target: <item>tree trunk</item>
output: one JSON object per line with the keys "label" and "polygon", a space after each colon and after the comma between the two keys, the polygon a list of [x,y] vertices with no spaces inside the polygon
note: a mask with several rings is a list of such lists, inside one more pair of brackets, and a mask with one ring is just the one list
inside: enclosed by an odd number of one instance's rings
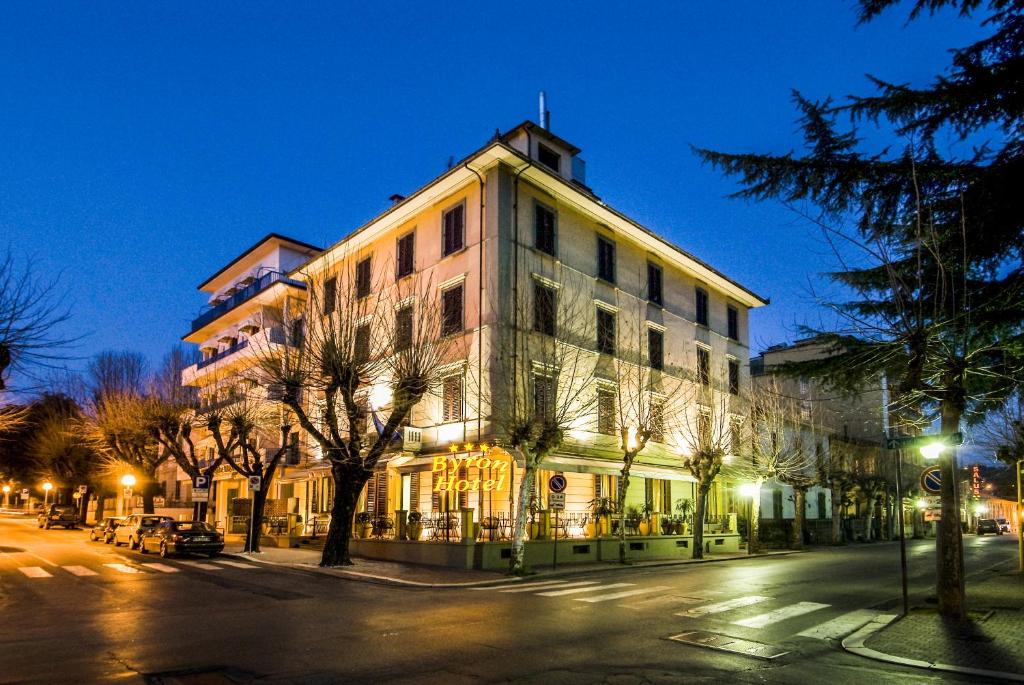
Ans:
{"label": "tree trunk", "polygon": [[95,518],[96,522],[102,521],[104,517],[105,500],[106,498],[101,490],[97,492],[97,504],[95,512]]}
{"label": "tree trunk", "polygon": [[[963,545],[958,502],[957,447],[950,446],[943,450],[938,461],[941,472],[941,514],[936,537],[937,581],[936,587],[939,615],[958,621],[966,621],[966,612]],[[948,400],[943,400],[941,407],[941,434],[947,436],[960,430],[961,411]]]}
{"label": "tree trunk", "polygon": [[627,465],[622,469],[618,486],[618,497],[619,537],[619,561],[623,564],[627,563],[626,528],[625,524],[626,512],[625,503],[629,480],[629,466]]}
{"label": "tree trunk", "polygon": [[831,496],[831,510],[832,514],[831,529],[831,544],[838,545],[843,542],[842,535],[842,507],[843,489],[834,481],[830,484]]}
{"label": "tree trunk", "polygon": [[527,519],[529,508],[530,490],[535,477],[535,468],[530,462],[528,454],[524,460],[524,472],[519,487],[519,494],[516,506],[516,513],[511,552],[509,570],[510,574],[521,575],[526,572],[525,563],[525,543],[527,535]]}
{"label": "tree trunk", "polygon": [[794,487],[794,521],[791,533],[790,548],[798,550],[803,548],[805,514],[806,510],[806,489],[802,488]]}
{"label": "tree trunk", "polygon": [[152,487],[152,483],[147,483],[142,486],[143,508],[143,514],[154,514],[154,495]]}
{"label": "tree trunk", "polygon": [[749,552],[753,554],[758,553],[760,549],[759,534],[760,505],[760,499],[761,488],[764,481],[760,479],[755,479],[756,487],[755,493],[751,498],[748,540]]}
{"label": "tree trunk", "polygon": [[704,559],[704,552],[703,537],[707,495],[710,488],[710,482],[698,481],[697,486],[697,495],[695,504],[693,518],[693,543],[692,558],[697,559]]}
{"label": "tree trunk", "polygon": [[251,493],[253,500],[251,512],[251,519],[247,534],[247,538],[243,552],[257,553],[261,552],[260,545],[260,541],[262,533],[262,524],[266,501],[269,489],[266,481],[261,484],[260,490]]}
{"label": "tree trunk", "polygon": [[873,539],[873,525],[875,510],[875,497],[869,494],[866,505],[865,522],[865,529],[864,538],[866,542],[871,542]]}
{"label": "tree trunk", "polygon": [[335,489],[334,499],[331,511],[331,520],[322,554],[320,566],[329,567],[352,565],[349,548],[356,506],[361,492],[370,474],[359,472],[351,476],[336,466],[332,469]]}

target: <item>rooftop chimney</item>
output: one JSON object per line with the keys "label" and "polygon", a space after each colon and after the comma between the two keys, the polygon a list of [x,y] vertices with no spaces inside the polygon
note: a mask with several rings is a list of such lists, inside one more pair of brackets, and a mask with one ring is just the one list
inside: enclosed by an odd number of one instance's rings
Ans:
{"label": "rooftop chimney", "polygon": [[397,194],[392,194],[389,198],[390,201],[397,204],[405,199],[405,196],[395,193]]}
{"label": "rooftop chimney", "polygon": [[542,128],[549,131],[550,117],[550,113],[547,109],[546,104],[546,95],[545,91],[540,91],[539,96],[539,122]]}

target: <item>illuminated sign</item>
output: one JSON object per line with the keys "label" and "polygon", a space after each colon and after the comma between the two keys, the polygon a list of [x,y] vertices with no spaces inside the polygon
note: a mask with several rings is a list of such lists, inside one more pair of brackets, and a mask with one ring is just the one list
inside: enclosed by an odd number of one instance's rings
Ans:
{"label": "illuminated sign", "polygon": [[974,497],[979,497],[980,495],[981,483],[980,468],[978,464],[972,466],[972,489]]}
{"label": "illuminated sign", "polygon": [[[506,490],[508,486],[508,476],[510,461],[497,455],[487,456],[491,446],[479,445],[480,455],[460,454],[458,445],[453,445],[449,448],[451,453],[446,456],[437,456],[433,458],[432,473],[437,474],[433,489],[434,492],[489,492]],[[466,453],[472,452],[474,447],[473,443],[466,443],[465,448]],[[476,478],[470,478],[470,468],[478,469]],[[484,473],[490,477],[484,478]]]}

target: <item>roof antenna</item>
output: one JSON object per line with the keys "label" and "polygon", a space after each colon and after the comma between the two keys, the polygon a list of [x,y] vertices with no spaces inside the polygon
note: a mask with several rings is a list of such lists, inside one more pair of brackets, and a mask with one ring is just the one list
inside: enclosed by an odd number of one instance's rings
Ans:
{"label": "roof antenna", "polygon": [[539,123],[544,130],[549,130],[550,126],[550,113],[547,109],[546,104],[546,95],[545,91],[540,91],[539,96]]}
{"label": "roof antenna", "polygon": [[453,167],[454,163],[454,157],[453,155],[448,157],[447,168],[450,169]]}

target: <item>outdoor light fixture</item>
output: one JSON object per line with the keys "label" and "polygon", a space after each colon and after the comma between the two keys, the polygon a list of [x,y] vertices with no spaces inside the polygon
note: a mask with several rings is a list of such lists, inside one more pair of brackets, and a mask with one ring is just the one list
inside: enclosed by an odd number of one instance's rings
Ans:
{"label": "outdoor light fixture", "polygon": [[978,514],[983,514],[987,513],[989,509],[987,505],[983,504],[978,504],[975,508],[975,512]]}
{"label": "outdoor light fixture", "polygon": [[748,483],[744,483],[739,486],[739,492],[740,496],[745,497],[753,497],[757,495],[759,488],[758,484]]}
{"label": "outdoor light fixture", "polygon": [[53,486],[49,481],[45,481],[42,485],[44,492],[44,507],[48,502],[48,495]]}
{"label": "outdoor light fixture", "polygon": [[127,488],[134,487],[136,483],[136,477],[132,474],[125,474],[121,479],[121,484]]}
{"label": "outdoor light fixture", "polygon": [[927,508],[928,502],[924,499],[918,499],[916,502],[917,509],[918,508],[923,510]]}
{"label": "outdoor light fixture", "polygon": [[136,483],[136,478],[132,473],[127,473],[121,477],[121,483],[124,487],[124,494],[125,514],[130,516],[131,510],[132,489]]}
{"label": "outdoor light fixture", "polygon": [[925,459],[933,460],[939,458],[945,446],[941,441],[936,441],[925,444],[920,447],[920,452]]}

